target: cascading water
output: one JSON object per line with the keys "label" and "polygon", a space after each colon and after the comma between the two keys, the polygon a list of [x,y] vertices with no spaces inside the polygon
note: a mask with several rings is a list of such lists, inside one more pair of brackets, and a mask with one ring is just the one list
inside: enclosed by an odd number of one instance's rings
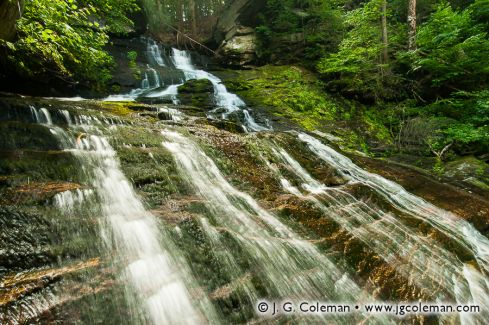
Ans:
{"label": "cascading water", "polygon": [[[108,276],[107,287],[115,274],[123,293],[114,298],[119,292],[117,286],[101,300],[96,287],[93,302],[77,301],[80,313],[91,313],[94,302],[113,300],[117,310],[120,299],[125,301],[127,323],[146,324],[257,323],[275,322],[348,324],[353,323],[386,324],[400,321],[388,315],[369,314],[362,310],[347,314],[299,315],[265,315],[255,312],[256,303],[261,300],[325,301],[351,305],[370,303],[386,294],[395,297],[397,293],[379,293],[380,289],[405,290],[415,298],[431,296],[434,303],[451,302],[480,305],[483,313],[438,315],[439,323],[485,324],[489,307],[489,240],[466,221],[409,193],[398,184],[366,171],[317,139],[302,133],[292,141],[308,148],[317,161],[322,160],[339,174],[346,184],[329,186],[313,177],[316,173],[303,167],[287,146],[287,151],[269,139],[281,139],[270,134],[240,136],[195,123],[175,108],[158,107],[158,117],[171,123],[155,122],[155,110],[142,114],[134,127],[129,126],[136,114],[123,117],[128,123],[103,115],[112,108],[97,103],[86,110],[52,101],[63,108],[55,110],[49,105],[26,107],[25,111],[5,115],[26,117],[30,121],[9,125],[13,129],[23,127],[22,136],[5,144],[26,142],[23,135],[34,143],[34,147],[7,149],[10,156],[32,155],[36,160],[43,154],[50,163],[53,157],[70,156],[78,177],[70,174],[51,183],[41,176],[33,184],[37,186],[69,186],[52,197],[39,199],[33,209],[65,216],[60,223],[93,223],[99,231],[87,241],[98,241],[95,256],[105,264],[88,275]],[[270,129],[255,122],[241,99],[228,91],[219,78],[194,66],[189,52],[172,49],[170,56],[153,40],[146,40],[147,65],[142,72],[141,87],[126,95],[111,96],[107,100],[135,100],[139,97],[171,99],[177,105],[178,86],[191,79],[208,79],[213,85],[216,108],[207,117],[225,119],[233,115],[242,116],[243,126],[252,131],[265,131]],[[196,141],[197,136],[205,144],[226,142],[228,136],[253,147],[243,155],[254,158],[265,156],[276,164],[263,159],[270,169],[263,167],[277,183],[276,197],[269,201],[259,201],[231,184],[215,162],[220,155]],[[36,291],[29,294],[3,318],[0,311],[0,321],[15,324],[29,321],[56,307],[81,298],[70,293]],[[391,286],[379,285],[371,278],[384,276],[369,271],[370,264],[359,272],[355,259],[367,265],[372,255],[382,267],[395,272],[394,280],[403,282]],[[10,167],[14,178],[0,178],[0,187],[10,182],[21,185],[19,192],[27,192],[31,185],[28,162]],[[332,227],[323,233],[315,232],[293,218],[295,213],[309,221],[308,211]],[[338,240],[336,229],[353,245],[358,244],[362,251],[352,253],[327,243]],[[290,219],[283,215],[280,204],[289,200],[308,204],[304,210],[292,210]],[[72,257],[70,247],[67,253],[53,255],[68,265],[72,259],[89,259],[81,253]],[[176,68],[179,77],[169,83],[160,72]],[[231,160],[246,150],[224,145]],[[375,198],[371,201],[357,198],[359,189]],[[99,310],[87,323],[103,323]],[[31,268],[57,268],[55,261]],[[37,148],[39,134],[45,137],[47,143]],[[405,322],[430,320],[415,315]],[[73,237],[83,238],[85,233],[81,231]],[[139,133],[143,134],[137,142],[133,137]],[[208,141],[216,133],[217,142]],[[203,244],[192,248],[188,243]],[[153,162],[150,168],[143,164]]]}
{"label": "cascading water", "polygon": [[[181,175],[203,199],[214,220],[201,220],[205,232],[214,244],[222,248],[216,228],[221,229],[238,241],[261,270],[260,275],[270,297],[280,298],[321,299],[350,302],[366,300],[368,296],[343,272],[339,269],[310,243],[302,239],[281,222],[273,215],[262,208],[248,195],[237,190],[226,181],[215,164],[195,143],[178,133],[164,130],[163,135],[167,139],[163,144],[174,156]],[[236,267],[230,252],[225,252],[225,260],[230,272]],[[341,323],[354,320],[333,314],[332,318]],[[250,296],[250,300],[256,299],[255,289],[247,286],[246,291]]]}
{"label": "cascading water", "polygon": [[219,78],[203,70],[196,69],[192,63],[190,53],[176,49],[173,49],[173,54],[172,59],[175,66],[177,68],[184,72],[185,78],[186,80],[195,79],[207,79],[213,84],[214,90],[214,95],[217,108],[216,110],[223,109],[225,110],[221,114],[221,118],[226,118],[234,112],[241,111],[243,112],[244,122],[244,126],[253,131],[260,131],[269,130],[269,128],[257,124],[248,111],[244,109],[246,105],[243,100],[233,93],[229,93],[225,86]]}
{"label": "cascading water", "polygon": [[53,126],[49,111],[45,109],[36,110],[33,106],[31,109],[38,122],[48,121],[47,126],[59,139],[66,151],[70,152],[76,156],[91,183],[92,190],[59,193],[55,198],[55,205],[69,213],[88,196],[96,192],[104,219],[100,221],[102,235],[109,250],[117,256],[115,263],[122,268],[123,281],[130,285],[130,291],[127,295],[131,306],[141,322],[155,324],[199,324],[207,322],[217,323],[218,319],[213,315],[213,308],[205,297],[200,297],[198,304],[187,288],[188,284],[195,286],[183,260],[176,255],[177,251],[164,231],[160,231],[156,219],[146,211],[130,184],[121,171],[114,151],[96,124],[81,124],[91,120],[98,123],[99,119],[83,116],[75,117],[76,124],[71,127],[71,131],[76,131],[79,135],[76,141],[69,134],[57,126]]}
{"label": "cascading water", "polygon": [[[334,220],[355,237],[361,240],[412,282],[438,296],[438,301],[453,300],[463,304],[475,303],[485,310],[489,310],[489,286],[483,275],[487,270],[487,255],[488,240],[464,220],[446,211],[442,210],[407,192],[400,186],[377,175],[369,173],[358,167],[353,162],[309,135],[300,134],[299,138],[308,144],[310,149],[338,171],[344,178],[367,186],[381,195],[400,211],[408,216],[421,219],[471,252],[478,264],[477,268],[470,264],[461,262],[458,257],[441,246],[438,242],[421,234],[403,224],[395,215],[378,210],[358,200],[340,188],[328,187],[316,180],[295,160],[284,150],[280,148],[273,149],[276,157],[301,180],[305,195],[288,180],[282,176],[282,186],[289,192],[297,196],[311,201],[322,210],[325,216]],[[477,324],[487,317],[485,313],[461,316],[464,324]],[[278,173],[277,168],[271,167]]]}
{"label": "cascading water", "polygon": [[180,80],[173,80],[173,82],[165,87],[155,67],[168,67],[161,52],[158,44],[152,39],[146,39],[147,48],[146,53],[147,58],[150,63],[147,67],[144,73],[140,88],[132,90],[129,94],[117,95],[111,95],[104,100],[109,101],[133,101],[140,97],[151,98],[170,98],[174,104],[178,104],[178,87],[182,85],[186,81],[193,79],[207,79],[212,83],[214,90],[214,96],[216,108],[210,115],[225,119],[234,113],[238,113],[239,118],[242,119],[244,127],[252,131],[261,131],[270,130],[270,126],[264,126],[257,123],[246,108],[246,104],[235,94],[229,92],[219,78],[203,70],[195,68],[192,62],[190,53],[186,51],[180,50],[173,48],[170,60],[174,68],[183,73],[184,78]]}
{"label": "cascading water", "polygon": [[153,40],[148,38],[147,43],[147,54],[150,59],[152,59],[152,64],[156,64],[159,66],[165,67],[166,65],[162,55],[161,52],[159,45]]}
{"label": "cascading water", "polygon": [[427,222],[435,228],[440,230],[459,244],[468,250],[473,252],[480,266],[485,272],[489,272],[489,239],[483,236],[470,224],[452,213],[441,209],[406,191],[403,187],[376,174],[369,173],[356,165],[349,159],[307,134],[301,133],[298,138],[305,142],[314,153],[337,169],[344,177],[364,184],[378,193],[398,209],[422,220]]}

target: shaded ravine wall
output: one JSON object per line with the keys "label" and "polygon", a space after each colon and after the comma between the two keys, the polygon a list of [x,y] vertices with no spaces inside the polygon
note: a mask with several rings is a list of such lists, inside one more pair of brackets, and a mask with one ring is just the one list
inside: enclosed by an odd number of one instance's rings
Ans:
{"label": "shaded ravine wall", "polygon": [[16,32],[15,25],[16,21],[21,15],[23,10],[24,4],[24,0],[0,0],[0,39],[11,41],[15,36]]}

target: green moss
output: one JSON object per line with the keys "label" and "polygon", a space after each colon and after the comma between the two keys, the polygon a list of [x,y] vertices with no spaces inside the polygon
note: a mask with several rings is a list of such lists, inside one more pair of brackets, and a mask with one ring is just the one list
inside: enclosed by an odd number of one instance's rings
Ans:
{"label": "green moss", "polygon": [[138,55],[136,51],[130,51],[127,53],[127,57],[129,61],[128,65],[131,70],[133,74],[133,76],[136,80],[140,80],[141,78],[141,71],[138,67],[136,61]]}
{"label": "green moss", "polygon": [[383,119],[378,110],[366,110],[363,115],[363,120],[367,127],[370,134],[374,137],[387,143],[392,144],[392,139],[391,135],[389,131],[385,125]]}
{"label": "green moss", "polygon": [[178,87],[178,92],[181,93],[198,93],[213,92],[213,85],[211,81],[207,79],[191,79],[186,82],[182,85]]}
{"label": "green moss", "polygon": [[99,107],[103,110],[115,115],[122,116],[126,116],[131,114],[134,113],[130,108],[131,106],[136,104],[129,102],[104,102],[100,101],[102,102],[98,102]]}
{"label": "green moss", "polygon": [[31,124],[15,121],[0,122],[0,134],[3,134],[0,138],[0,149],[5,150],[27,149],[36,150],[57,150],[61,149],[56,136],[51,133],[50,129],[45,127],[44,125],[36,124]]}
{"label": "green moss", "polygon": [[173,194],[184,193],[188,191],[186,184],[180,178],[175,166],[174,161],[170,153],[163,148],[152,148],[148,149],[133,147],[122,147],[118,149],[118,154],[123,172],[131,181],[145,199],[145,202],[152,208],[158,208],[166,198]]}
{"label": "green moss", "polygon": [[489,189],[489,164],[472,156],[467,156],[444,164],[444,169],[440,171],[446,176],[470,183],[473,185],[482,189]]}
{"label": "green moss", "polygon": [[61,151],[49,151],[45,152],[39,151],[29,151],[25,150],[20,152],[3,152],[0,156],[0,175],[8,175],[12,176],[9,180],[10,185],[14,185],[20,182],[25,182],[26,180],[33,181],[68,180],[75,181],[80,181],[80,176],[77,172],[77,167],[76,159],[69,153]]}
{"label": "green moss", "polygon": [[127,126],[119,128],[113,131],[112,143],[115,148],[123,144],[130,146],[139,147],[143,147],[143,146],[148,148],[153,147],[158,148],[162,146],[163,139],[159,130],[151,128],[151,125],[142,125],[138,126]]}
{"label": "green moss", "polygon": [[182,105],[191,105],[197,107],[206,109],[210,109],[214,108],[214,100],[213,95],[214,89],[213,85],[209,80],[205,79],[191,79],[182,85],[178,87],[178,97]]}
{"label": "green moss", "polygon": [[320,83],[313,74],[306,70],[291,66],[265,66],[251,71],[240,72],[239,78],[226,82],[226,84],[231,90],[237,92],[253,105],[262,104],[271,108],[272,113],[278,116],[286,117],[296,122],[306,129],[311,130],[315,129],[323,122],[333,120],[338,109],[337,103],[327,94],[322,91]]}

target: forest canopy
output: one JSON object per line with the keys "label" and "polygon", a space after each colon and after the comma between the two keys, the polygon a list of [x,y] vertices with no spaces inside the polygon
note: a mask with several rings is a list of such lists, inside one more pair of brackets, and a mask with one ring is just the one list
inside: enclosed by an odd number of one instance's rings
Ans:
{"label": "forest canopy", "polygon": [[[390,118],[383,122],[399,134],[406,121],[419,117],[430,120],[431,134],[428,141],[433,152],[440,152],[449,145],[462,153],[481,153],[489,151],[489,92],[489,0],[288,0],[249,0],[249,5],[266,4],[255,19],[258,23],[253,26],[257,36],[257,64],[299,64],[312,70],[320,76],[324,91],[374,107]],[[220,14],[233,0],[26,0],[22,16],[17,22],[17,39],[8,41],[0,40],[9,62],[8,68],[28,78],[41,78],[48,75],[70,82],[83,82],[93,88],[102,87],[111,79],[112,58],[105,49],[110,37],[125,35],[133,30],[134,24],[130,16],[139,11],[145,14],[146,26],[154,37],[165,40],[164,34],[177,32],[193,36],[211,32]],[[289,46],[288,40],[295,40],[295,49]]]}
{"label": "forest canopy", "polygon": [[18,36],[16,42],[1,41],[8,49],[8,59],[19,73],[33,77],[53,73],[61,78],[69,78],[74,77],[79,80],[86,80],[101,84],[110,79],[110,67],[113,60],[103,48],[108,41],[108,33],[122,34],[128,32],[134,24],[127,16],[137,10],[136,0],[26,0],[22,17],[16,22]]}
{"label": "forest canopy", "polygon": [[431,128],[427,141],[433,152],[439,153],[449,145],[464,154],[489,152],[489,94],[487,90],[489,85],[489,0],[430,0],[426,1],[406,0],[372,0],[368,1],[342,0],[289,0],[281,1],[269,0],[266,13],[262,14],[262,24],[257,29],[263,45],[262,53],[266,58],[279,59],[281,55],[266,46],[272,40],[288,33],[302,33],[304,51],[297,61],[316,70],[321,76],[326,90],[375,107],[390,117],[386,124],[393,125],[396,132],[400,133],[407,120],[430,121],[418,129]]}

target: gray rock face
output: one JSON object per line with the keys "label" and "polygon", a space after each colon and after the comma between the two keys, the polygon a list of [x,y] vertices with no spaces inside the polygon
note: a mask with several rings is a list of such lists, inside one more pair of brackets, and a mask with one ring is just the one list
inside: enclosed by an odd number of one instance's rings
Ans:
{"label": "gray rock face", "polygon": [[253,27],[258,24],[257,18],[259,13],[266,5],[266,0],[234,0],[227,8],[219,19],[214,32],[214,42],[219,45],[218,53],[221,55],[222,63],[234,66],[245,66],[253,63],[256,59],[256,35]]}
{"label": "gray rock face", "polygon": [[16,32],[15,25],[17,19],[20,18],[23,11],[24,5],[24,0],[8,1],[10,0],[0,0],[0,38],[8,41],[12,40],[15,36]]}
{"label": "gray rock face", "polygon": [[223,59],[223,63],[233,66],[246,66],[253,63],[256,59],[256,35],[253,29],[249,27],[238,27],[233,35],[222,43],[219,49],[219,53]]}

